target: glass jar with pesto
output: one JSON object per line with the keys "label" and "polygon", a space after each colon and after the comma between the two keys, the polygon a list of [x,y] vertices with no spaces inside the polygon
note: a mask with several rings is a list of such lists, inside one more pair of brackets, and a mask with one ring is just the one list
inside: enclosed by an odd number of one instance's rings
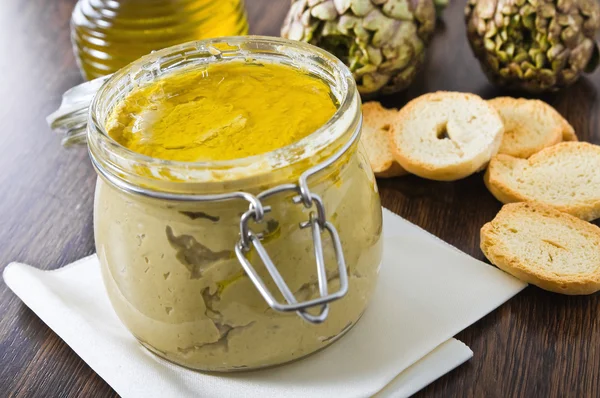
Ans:
{"label": "glass jar with pesto", "polygon": [[92,161],[98,172],[94,216],[96,246],[109,299],[121,320],[143,345],[163,358],[190,368],[209,371],[230,371],[261,368],[295,360],[329,345],[357,323],[374,291],[381,260],[382,215],[376,183],[359,140],[361,124],[360,100],[350,71],[338,60],[323,50],[306,44],[267,37],[237,37],[188,43],[149,54],[114,74],[97,92],[89,112],[87,140]]}

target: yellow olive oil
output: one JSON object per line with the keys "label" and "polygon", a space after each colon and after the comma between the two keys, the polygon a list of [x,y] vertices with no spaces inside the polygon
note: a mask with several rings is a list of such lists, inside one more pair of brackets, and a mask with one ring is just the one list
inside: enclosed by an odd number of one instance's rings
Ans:
{"label": "yellow olive oil", "polygon": [[89,80],[112,73],[151,51],[190,41],[222,36],[246,35],[248,31],[248,26],[242,0],[79,0],[73,12],[71,22],[71,37],[76,59],[84,77]]}
{"label": "yellow olive oil", "polygon": [[136,152],[156,158],[180,161],[217,161],[243,158],[275,150],[296,142],[311,134],[326,123],[333,115],[337,108],[329,86],[320,79],[290,67],[274,64],[252,64],[244,62],[231,61],[166,75],[150,84],[135,89],[127,95],[115,106],[106,124],[107,133],[122,145]]}

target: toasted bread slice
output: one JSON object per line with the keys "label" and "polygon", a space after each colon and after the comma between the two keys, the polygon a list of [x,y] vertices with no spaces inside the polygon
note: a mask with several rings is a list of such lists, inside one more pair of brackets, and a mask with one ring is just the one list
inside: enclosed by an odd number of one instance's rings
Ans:
{"label": "toasted bread slice", "polygon": [[530,100],[522,98],[500,97],[488,101],[499,113],[504,123],[505,130],[501,145],[498,153],[521,158],[527,158],[545,148],[563,141],[564,119],[551,106],[540,100]]}
{"label": "toasted bread slice", "polygon": [[411,101],[399,111],[391,126],[390,133],[391,146],[394,157],[407,171],[421,177],[435,180],[450,181],[464,178],[485,167],[493,155],[497,153],[502,139],[503,123],[497,111],[477,95],[465,93],[445,92],[436,92],[419,97]]}
{"label": "toasted bread slice", "polygon": [[395,160],[390,149],[389,136],[388,132],[391,127],[391,122],[393,118],[397,113],[397,109],[385,109],[378,101],[367,102],[362,105],[363,119],[363,124],[361,140],[365,149],[375,176],[382,178],[400,176],[408,174]]}
{"label": "toasted bread slice", "polygon": [[551,109],[561,121],[563,127],[562,136],[562,140],[565,141],[578,141],[578,138],[574,129],[570,123],[557,111],[552,107],[551,108]]}
{"label": "toasted bread slice", "polygon": [[530,203],[516,203],[504,206],[495,218],[481,229],[481,249],[485,255],[494,265],[520,279],[546,290],[569,295],[590,294],[600,291],[600,228],[570,215],[540,204]]}
{"label": "toasted bread slice", "polygon": [[585,220],[589,221],[600,217],[600,147],[595,145],[583,142],[563,142],[543,150],[526,159],[517,158],[507,155],[497,155],[491,161],[484,178],[486,186],[497,199],[504,203],[528,201],[542,203]]}
{"label": "toasted bread slice", "polygon": [[564,120],[563,127],[563,141],[578,141],[578,138],[573,127],[567,122],[569,121]]}

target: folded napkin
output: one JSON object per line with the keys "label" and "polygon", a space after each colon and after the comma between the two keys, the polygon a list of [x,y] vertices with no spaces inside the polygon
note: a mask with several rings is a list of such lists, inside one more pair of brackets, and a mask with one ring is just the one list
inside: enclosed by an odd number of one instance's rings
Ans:
{"label": "folded napkin", "polygon": [[368,397],[376,394],[382,397],[400,397],[410,395],[471,357],[471,349],[451,337],[494,309],[524,288],[525,284],[497,269],[470,257],[390,212],[384,209],[384,254],[378,286],[371,303],[359,323],[340,340],[324,350],[294,363],[266,370],[222,375],[196,372],[176,366],[149,353],[129,334],[113,312],[103,287],[97,257],[91,256],[54,271],[42,271],[23,264],[13,263],[7,266],[3,274],[6,284],[93,369],[124,398],[179,397]]}

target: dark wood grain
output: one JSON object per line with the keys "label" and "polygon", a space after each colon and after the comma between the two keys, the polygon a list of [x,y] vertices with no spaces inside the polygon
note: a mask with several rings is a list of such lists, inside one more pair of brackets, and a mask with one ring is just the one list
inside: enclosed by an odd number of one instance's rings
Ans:
{"label": "dark wood grain", "polygon": [[[74,0],[2,0],[0,13],[0,268],[12,261],[21,261],[46,269],[57,268],[93,252],[92,205],[95,176],[84,148],[64,150],[55,136],[49,132],[43,118],[58,105],[62,92],[81,81],[70,48],[68,23]],[[587,297],[564,297],[531,287],[457,336],[474,350],[474,359],[419,392],[421,397],[509,397],[600,397],[600,294]],[[0,282],[0,396],[31,397],[108,397],[117,394],[97,375]],[[413,177],[380,181],[383,203],[392,210],[476,258],[484,259],[479,249],[479,228],[496,214],[501,206],[486,190],[479,175],[454,183],[429,182]],[[503,94],[488,84],[467,45],[463,20],[463,0],[453,0],[430,48],[427,65],[415,83],[404,93],[382,99],[386,105],[398,107],[417,95],[436,90],[454,90],[474,92],[488,98]],[[582,140],[600,143],[600,73],[596,72],[561,93],[542,97],[572,122]],[[287,0],[246,0],[252,33],[276,35],[289,4]]]}

